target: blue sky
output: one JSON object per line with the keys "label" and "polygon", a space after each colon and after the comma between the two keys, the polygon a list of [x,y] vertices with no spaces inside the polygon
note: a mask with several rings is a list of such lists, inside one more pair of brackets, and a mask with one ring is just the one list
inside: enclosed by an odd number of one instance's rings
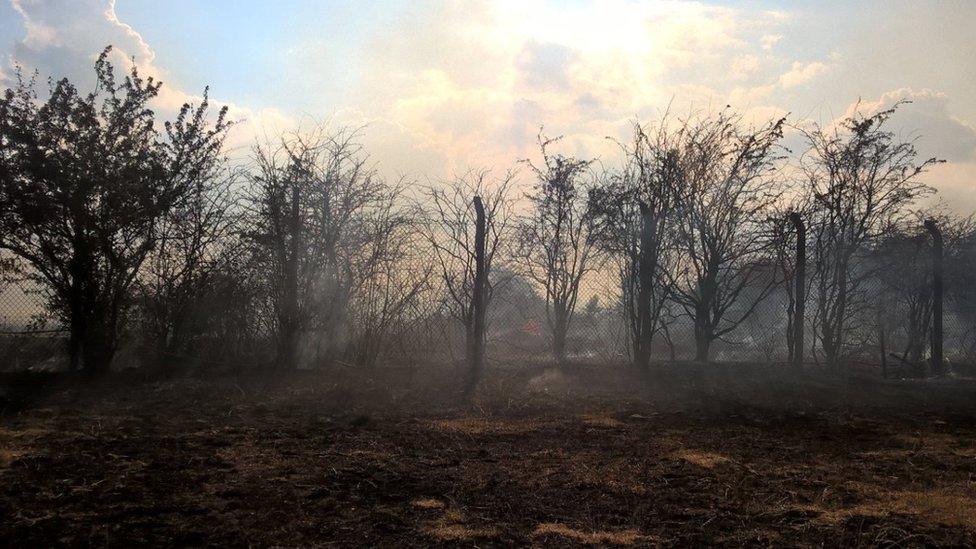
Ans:
{"label": "blue sky", "polygon": [[335,124],[367,125],[366,142],[385,173],[441,177],[473,167],[507,168],[530,153],[540,124],[553,134],[565,134],[569,152],[613,160],[614,149],[604,137],[625,135],[631,119],[653,120],[668,106],[682,114],[731,104],[753,122],[788,113],[795,124],[832,122],[860,100],[862,110],[880,109],[900,99],[913,100],[893,122],[906,137],[918,137],[921,151],[949,160],[929,174],[929,181],[956,210],[976,209],[976,38],[976,1],[771,2],[595,1],[498,1],[392,2],[175,0],[0,0],[0,86],[16,63],[52,76],[69,76],[84,85],[91,80],[91,62],[105,44],[114,44],[120,64],[133,56],[144,72],[160,77],[167,84],[158,108],[165,114],[211,85],[211,97],[229,106],[241,123],[235,132],[235,143],[243,152],[256,137],[326,119]]}

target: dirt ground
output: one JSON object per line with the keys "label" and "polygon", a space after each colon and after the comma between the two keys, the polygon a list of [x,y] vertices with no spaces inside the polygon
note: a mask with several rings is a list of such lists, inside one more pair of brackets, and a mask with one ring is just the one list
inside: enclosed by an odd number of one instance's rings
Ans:
{"label": "dirt ground", "polygon": [[457,397],[451,372],[395,369],[360,372],[345,370],[215,378],[146,379],[128,372],[92,384],[56,376],[7,376],[0,391],[0,537],[4,546],[95,545],[421,546],[580,545],[974,546],[976,537],[976,383],[960,380],[889,382],[839,379],[817,375],[795,380],[770,367],[674,367],[645,376],[625,368],[579,366],[560,374],[538,368],[494,368],[470,403]]}

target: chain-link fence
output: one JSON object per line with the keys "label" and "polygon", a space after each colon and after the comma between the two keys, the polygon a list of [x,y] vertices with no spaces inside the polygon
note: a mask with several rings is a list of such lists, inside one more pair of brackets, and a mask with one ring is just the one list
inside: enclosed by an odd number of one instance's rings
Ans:
{"label": "chain-link fence", "polygon": [[[342,338],[329,326],[303,330],[297,360],[312,367],[327,361],[362,366],[367,346],[384,363],[459,363],[466,360],[464,323],[445,306],[444,289],[436,273],[428,272],[428,278],[409,310],[378,332],[376,320],[366,327],[374,334],[363,336],[355,326],[345,329]],[[924,373],[932,334],[930,290],[927,286],[918,291],[895,291],[879,276],[864,279],[860,287],[858,305],[846,321],[844,359],[846,363],[896,375]],[[128,312],[121,349],[115,356],[116,367],[142,366],[152,359],[197,366],[246,367],[272,363],[275,353],[273,322],[260,323],[253,319],[271,317],[266,300],[251,300],[239,315],[240,322],[202,323],[186,345],[173,349],[144,331],[137,300]],[[487,364],[547,363],[553,361],[553,333],[549,325],[546,300],[541,287],[513,269],[496,264],[487,312],[485,342]],[[6,278],[0,291],[0,358],[4,370],[59,370],[67,367],[68,330],[51,313],[45,288],[22,273]],[[628,314],[621,298],[621,281],[615,269],[598,267],[583,277],[566,340],[566,358],[575,362],[622,364],[632,360],[634,338]],[[785,364],[791,359],[788,338],[792,280],[763,281],[762,297],[742,320],[710,344],[709,359],[717,363],[755,362]],[[949,367],[960,373],[976,362],[976,309],[965,290],[948,282],[944,311],[944,354]],[[691,313],[673,300],[665,303],[650,355],[655,362],[688,362],[696,357],[696,329]],[[816,292],[808,289],[806,303],[804,361],[810,365],[824,362],[819,340]],[[342,321],[347,324],[366,323],[347,313]],[[343,352],[327,343],[342,339]],[[735,318],[746,306],[728,313]]]}

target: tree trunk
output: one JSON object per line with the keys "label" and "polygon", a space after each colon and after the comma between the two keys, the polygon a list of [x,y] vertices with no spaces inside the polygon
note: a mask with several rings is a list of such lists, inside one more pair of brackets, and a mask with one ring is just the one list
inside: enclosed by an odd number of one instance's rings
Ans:
{"label": "tree trunk", "polygon": [[69,329],[68,354],[69,360],[69,371],[79,371],[82,366],[82,356],[83,342],[86,336],[85,323],[82,313],[81,304],[73,300],[70,306],[70,313],[71,319]]}
{"label": "tree trunk", "polygon": [[696,347],[695,362],[709,362],[710,346],[713,339],[712,329],[709,325],[707,319],[708,312],[700,310],[696,312],[695,327],[695,339]]}
{"label": "tree trunk", "polygon": [[888,379],[887,357],[886,344],[886,332],[883,320],[882,319],[882,315],[879,314],[878,318],[879,328],[879,348],[882,372],[883,379]]}
{"label": "tree trunk", "polygon": [[567,314],[563,307],[557,305],[554,309],[553,336],[553,352],[557,367],[562,368],[566,362],[566,354],[567,332],[568,325],[567,320]]}
{"label": "tree trunk", "polygon": [[278,367],[292,369],[297,366],[296,356],[297,350],[299,306],[298,301],[298,275],[301,232],[300,206],[299,201],[300,197],[298,184],[292,187],[291,208],[289,224],[290,228],[290,238],[288,244],[287,259],[284,266],[284,283],[280,319],[279,346],[277,360]]}
{"label": "tree trunk", "polygon": [[117,347],[116,327],[111,320],[103,319],[90,319],[82,345],[82,360],[85,373],[90,376],[98,376],[108,372]]}
{"label": "tree trunk", "polygon": [[653,221],[653,216],[645,203],[640,202],[641,224],[638,281],[638,301],[637,306],[639,331],[635,351],[635,366],[644,369],[648,369],[654,330],[651,307],[651,293],[656,260],[653,249],[654,245],[656,226]]}
{"label": "tree trunk", "polygon": [[932,256],[932,320],[931,343],[931,370],[933,375],[942,377],[945,373],[943,353],[943,236],[935,221],[930,219],[925,222],[925,227],[931,234],[933,239]]}
{"label": "tree trunk", "polygon": [[843,261],[838,266],[837,279],[838,291],[838,295],[830,330],[831,330],[829,345],[825,340],[825,352],[827,363],[830,369],[836,372],[840,369],[840,362],[843,345],[844,331],[844,322],[847,311],[847,262]]}
{"label": "tree trunk", "polygon": [[86,336],[85,297],[87,274],[86,262],[83,258],[85,244],[81,239],[76,237],[73,244],[73,253],[69,263],[69,269],[71,276],[71,283],[68,296],[70,323],[69,328],[70,332],[68,345],[69,363],[69,370],[74,371],[80,370],[84,364],[82,355],[84,343]]}

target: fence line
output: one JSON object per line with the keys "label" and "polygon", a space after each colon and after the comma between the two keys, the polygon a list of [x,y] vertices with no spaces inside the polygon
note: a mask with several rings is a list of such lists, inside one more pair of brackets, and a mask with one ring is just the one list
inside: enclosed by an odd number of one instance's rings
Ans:
{"label": "fence line", "polygon": [[[382,360],[389,362],[469,361],[512,364],[551,361],[552,335],[546,326],[545,299],[537,285],[499,263],[490,275],[494,287],[490,305],[481,297],[473,305],[478,322],[472,338],[440,303],[442,289],[432,280],[425,305],[410,325],[388,335]],[[846,362],[874,367],[881,376],[893,368],[905,372],[927,368],[924,353],[920,364],[907,349],[918,343],[920,329],[926,336],[932,374],[943,373],[943,362],[958,371],[976,362],[976,308],[969,298],[944,285],[942,236],[933,222],[925,224],[932,236],[931,310],[922,327],[911,325],[906,309],[915,305],[901,298],[891,299],[891,290],[876,276],[861,289],[864,295],[845,355]],[[768,362],[794,365],[822,363],[824,359],[817,345],[815,304],[806,288],[804,223],[796,214],[790,218],[799,236],[795,250],[797,266],[794,276],[779,282],[742,324],[713,344],[713,362]],[[57,369],[65,367],[65,329],[47,316],[43,293],[20,278],[0,285],[0,357],[4,369]],[[623,306],[620,281],[609,264],[583,278],[580,301],[567,336],[567,359],[574,361],[621,363],[634,361],[632,336]],[[153,350],[162,356],[208,364],[250,364],[271,363],[274,346],[267,330],[252,337],[235,356],[217,334],[199,333],[190,348],[178,352],[164,349]],[[663,313],[665,321],[646,349],[650,361],[682,361],[694,358],[694,327],[685,311],[675,303],[669,303]],[[144,363],[137,349],[152,350],[157,343],[142,340],[135,314],[126,339],[127,343],[117,360],[125,365]],[[479,209],[475,244],[479,254],[475,295],[484,297],[484,212]],[[314,330],[303,333],[298,361],[306,358],[311,365],[324,355],[316,338],[327,337]],[[804,321],[790,325],[790,295],[794,297],[795,317]],[[348,357],[331,356],[332,361],[356,362]]]}

